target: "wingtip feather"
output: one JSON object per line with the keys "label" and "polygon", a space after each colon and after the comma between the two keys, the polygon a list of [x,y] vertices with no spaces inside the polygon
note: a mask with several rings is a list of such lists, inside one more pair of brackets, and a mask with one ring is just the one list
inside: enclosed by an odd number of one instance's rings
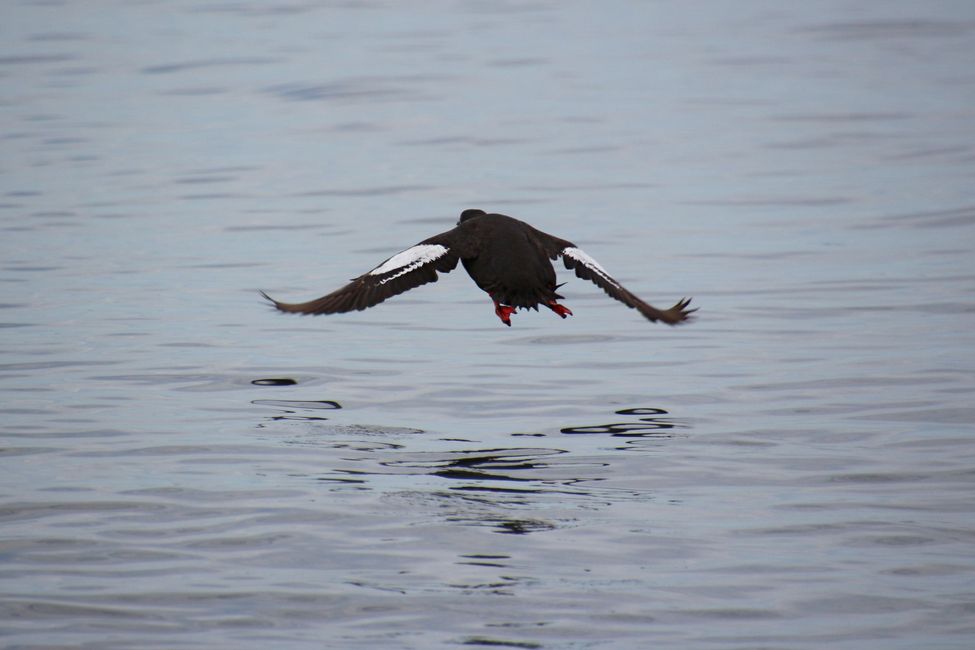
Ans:
{"label": "wingtip feather", "polygon": [[268,295],[264,290],[258,290],[261,296],[272,306],[279,309],[279,303]]}
{"label": "wingtip feather", "polygon": [[693,299],[684,297],[680,299],[676,304],[666,311],[662,312],[664,316],[662,320],[666,323],[672,326],[691,322],[695,317],[693,314],[698,311],[698,308],[687,309]]}

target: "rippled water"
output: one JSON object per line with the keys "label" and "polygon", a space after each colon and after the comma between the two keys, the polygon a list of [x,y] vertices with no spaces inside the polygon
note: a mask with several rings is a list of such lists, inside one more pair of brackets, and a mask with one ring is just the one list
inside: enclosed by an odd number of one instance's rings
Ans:
{"label": "rippled water", "polygon": [[[18,2],[1,9],[0,92],[0,433],[0,644],[10,648],[764,648],[970,648],[975,642],[975,404],[975,4],[821,1],[793,5],[753,0],[735,3],[588,3]],[[266,308],[256,290],[292,301],[318,297],[408,245],[448,228],[467,206],[508,213],[582,245],[637,294],[662,307],[688,294],[701,309],[696,323],[676,329],[651,324],[565,272],[567,321],[548,313],[518,313],[508,329],[461,270],[368,312],[321,318],[288,317]]]}

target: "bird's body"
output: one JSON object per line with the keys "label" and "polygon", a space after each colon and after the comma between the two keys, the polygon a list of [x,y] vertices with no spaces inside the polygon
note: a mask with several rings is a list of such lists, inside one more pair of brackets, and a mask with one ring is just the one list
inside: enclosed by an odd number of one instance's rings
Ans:
{"label": "bird's body", "polygon": [[556,274],[551,261],[561,256],[567,269],[573,269],[578,277],[592,281],[612,297],[637,310],[651,321],[659,320],[672,325],[686,321],[694,310],[687,308],[689,300],[682,300],[668,310],[659,310],[642,301],[619,284],[593,259],[570,242],[540,231],[526,223],[504,215],[486,213],[480,210],[464,210],[455,229],[431,237],[401,252],[334,292],[315,300],[304,303],[281,303],[265,295],[280,311],[308,314],[332,314],[365,309],[408,290],[438,279],[437,272],[450,272],[460,261],[476,284],[493,299],[497,316],[510,327],[510,316],[517,308],[534,309],[543,304],[563,318],[573,313],[556,301],[563,297],[557,294]]}
{"label": "bird's body", "polygon": [[469,232],[469,239],[480,242],[476,256],[461,258],[464,268],[477,285],[500,303],[514,307],[536,308],[539,303],[545,304],[562,297],[555,294],[556,274],[544,245],[544,239],[539,232],[525,223],[503,215],[486,215],[469,221],[464,226]]}

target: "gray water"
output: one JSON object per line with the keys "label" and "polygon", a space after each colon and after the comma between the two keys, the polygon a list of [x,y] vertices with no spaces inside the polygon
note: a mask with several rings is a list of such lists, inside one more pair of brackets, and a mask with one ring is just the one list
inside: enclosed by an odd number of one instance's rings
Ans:
{"label": "gray water", "polygon": [[[667,2],[79,2],[5,2],[0,53],[0,432],[0,645],[6,648],[678,648],[682,649],[967,648],[975,647],[975,4],[966,1]],[[468,206],[506,213],[578,243],[635,293],[661,308],[692,295],[700,318],[678,329],[652,324],[563,270],[565,303],[576,316],[518,312],[509,330],[462,270],[366,312],[318,318],[279,315],[262,303],[258,288],[291,302],[320,296],[411,244],[450,227]]]}

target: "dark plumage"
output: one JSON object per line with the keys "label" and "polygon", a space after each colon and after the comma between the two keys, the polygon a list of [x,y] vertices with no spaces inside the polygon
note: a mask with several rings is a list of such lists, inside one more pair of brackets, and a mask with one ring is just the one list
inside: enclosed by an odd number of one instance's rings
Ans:
{"label": "dark plumage", "polygon": [[669,309],[660,310],[642,301],[616,281],[593,259],[572,243],[538,230],[525,222],[500,214],[488,214],[481,210],[472,209],[463,211],[455,228],[422,241],[396,255],[332,293],[306,303],[281,303],[262,293],[280,311],[307,314],[330,314],[367,309],[403,292],[438,279],[437,272],[449,273],[460,261],[476,284],[489,294],[495,305],[495,312],[504,323],[510,326],[510,316],[517,308],[536,309],[542,304],[564,318],[573,312],[556,302],[563,297],[557,293],[556,275],[551,261],[562,256],[563,264],[580,278],[592,281],[610,296],[637,310],[650,321],[662,321],[671,325],[687,321],[695,309],[687,309],[691,299],[683,299]]}

